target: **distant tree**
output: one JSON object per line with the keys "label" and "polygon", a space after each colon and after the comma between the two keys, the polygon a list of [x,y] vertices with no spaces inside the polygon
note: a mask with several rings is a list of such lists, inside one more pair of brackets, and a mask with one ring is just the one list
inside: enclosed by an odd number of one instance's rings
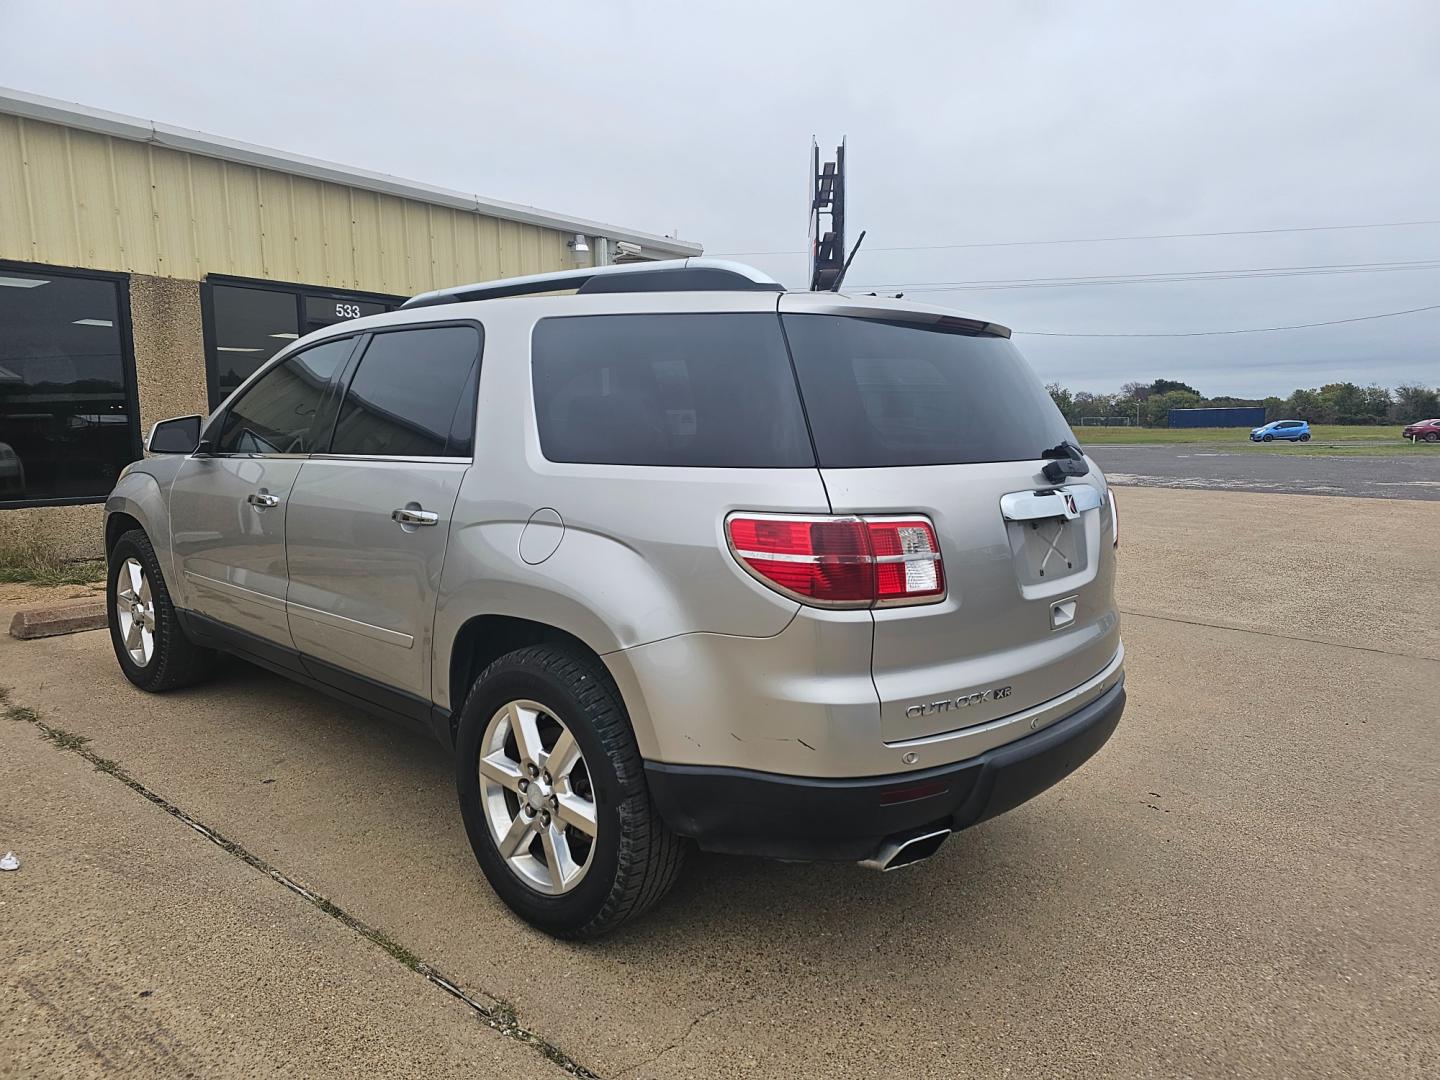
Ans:
{"label": "distant tree", "polygon": [[1271,396],[1264,399],[1263,403],[1266,410],[1266,422],[1278,419],[1284,418],[1283,414],[1286,409],[1286,404],[1285,400],[1276,396]]}
{"label": "distant tree", "polygon": [[1075,420],[1074,409],[1074,397],[1068,389],[1057,383],[1047,384],[1046,388],[1055,404],[1067,421]]}
{"label": "distant tree", "polygon": [[1320,396],[1324,421],[1343,424],[1365,423],[1365,395],[1363,390],[1353,382],[1326,384],[1320,388]]}
{"label": "distant tree", "polygon": [[1409,423],[1419,420],[1440,417],[1440,390],[1414,384],[1402,384],[1395,389],[1394,395],[1395,399],[1391,414],[1393,419],[1402,423]]}
{"label": "distant tree", "polygon": [[1285,403],[1286,418],[1301,419],[1314,423],[1321,422],[1324,418],[1324,408],[1319,389],[1297,389],[1290,396]]}
{"label": "distant tree", "polygon": [[1372,384],[1363,389],[1363,411],[1369,423],[1380,423],[1385,421],[1393,404],[1391,393],[1387,388]]}
{"label": "distant tree", "polygon": [[1124,384],[1121,388],[1122,397],[1135,401],[1144,401],[1152,394],[1152,388],[1150,384],[1132,381]]}
{"label": "distant tree", "polygon": [[1155,379],[1150,386],[1151,394],[1163,394],[1175,391],[1181,391],[1190,393],[1200,397],[1200,392],[1193,387],[1181,381],[1162,379]]}

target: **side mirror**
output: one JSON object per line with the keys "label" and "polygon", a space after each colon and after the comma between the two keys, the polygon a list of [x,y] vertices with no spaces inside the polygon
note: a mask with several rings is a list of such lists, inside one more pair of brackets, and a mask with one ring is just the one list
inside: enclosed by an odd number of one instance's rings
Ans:
{"label": "side mirror", "polygon": [[154,425],[147,440],[146,447],[147,452],[159,454],[189,454],[195,452],[199,445],[202,419],[198,414],[160,421]]}

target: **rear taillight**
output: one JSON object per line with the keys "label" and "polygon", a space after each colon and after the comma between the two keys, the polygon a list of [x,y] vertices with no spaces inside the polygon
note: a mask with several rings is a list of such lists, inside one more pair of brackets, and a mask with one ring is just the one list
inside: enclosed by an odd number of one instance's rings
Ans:
{"label": "rear taillight", "polygon": [[1108,489],[1109,503],[1112,517],[1113,545],[1118,548],[1120,536],[1120,521],[1119,517],[1118,504],[1114,494],[1113,489]]}
{"label": "rear taillight", "polygon": [[761,515],[734,515],[726,521],[727,538],[738,563],[764,583],[803,602],[823,606],[859,608],[935,602],[945,597],[943,565],[933,526],[923,517],[879,518]]}

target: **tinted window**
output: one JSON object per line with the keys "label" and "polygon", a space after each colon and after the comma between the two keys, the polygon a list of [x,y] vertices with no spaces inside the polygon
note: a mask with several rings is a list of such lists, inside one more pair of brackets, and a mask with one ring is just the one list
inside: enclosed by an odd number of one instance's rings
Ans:
{"label": "tinted window", "polygon": [[533,337],[533,387],[542,453],[551,461],[643,465],[719,467],[811,467],[815,465],[777,317],[772,314],[666,314],[551,318],[537,323]]}
{"label": "tinted window", "polygon": [[262,376],[227,410],[216,446],[216,452],[245,454],[310,453],[315,449],[316,431],[331,384],[354,349],[355,338],[345,338],[326,343],[293,355]]}
{"label": "tinted window", "polygon": [[1009,340],[950,329],[845,317],[789,315],[783,316],[821,466],[839,468],[925,465],[1038,459],[1043,451],[1074,436],[1043,386]]}
{"label": "tinted window", "polygon": [[332,453],[389,456],[468,456],[471,452],[477,366],[482,337],[474,327],[440,327],[376,333],[362,358],[342,404],[331,449]]}
{"label": "tinted window", "polygon": [[110,490],[120,469],[139,456],[137,424],[127,405],[126,383],[132,375],[122,339],[119,286],[111,280],[15,271],[0,267],[0,504],[103,497]]}
{"label": "tinted window", "polygon": [[296,301],[292,294],[268,290],[216,285],[212,288],[211,297],[215,359],[215,384],[212,388],[214,401],[221,401],[273,356],[299,336]]}

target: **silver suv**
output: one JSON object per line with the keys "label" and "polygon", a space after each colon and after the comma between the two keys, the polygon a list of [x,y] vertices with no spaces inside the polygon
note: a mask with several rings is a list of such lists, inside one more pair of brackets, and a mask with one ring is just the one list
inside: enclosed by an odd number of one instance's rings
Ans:
{"label": "silver suv", "polygon": [[232,653],[363,708],[406,719],[454,749],[460,809],[476,856],[494,890],[524,919],[559,936],[599,935],[654,904],[675,881],[686,847],[789,859],[855,860],[885,870],[929,857],[949,834],[1022,803],[1074,770],[1107,740],[1124,709],[1123,654],[1112,588],[1119,531],[1114,498],[1002,326],[928,306],[878,297],[790,292],[748,266],[694,258],[507,280],[417,296],[397,311],[327,327],[287,346],[211,414],[160,422],[105,504],[111,632],[119,665],[134,685],[156,692],[196,681],[217,651]]}

